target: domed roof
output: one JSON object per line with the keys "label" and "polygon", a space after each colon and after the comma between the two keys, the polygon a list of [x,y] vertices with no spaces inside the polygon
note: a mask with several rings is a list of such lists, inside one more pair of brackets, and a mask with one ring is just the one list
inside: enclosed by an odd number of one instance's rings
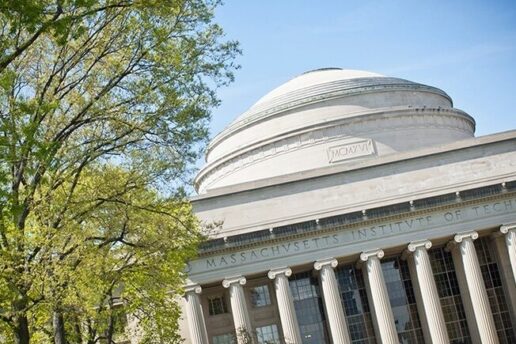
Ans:
{"label": "domed roof", "polygon": [[324,68],[307,72],[292,79],[268,93],[214,137],[208,147],[205,165],[197,176],[195,182],[198,192],[203,193],[211,189],[316,169],[321,169],[336,164],[348,164],[358,160],[371,159],[383,155],[437,145],[473,136],[475,123],[469,115],[453,107],[452,99],[441,89],[411,81],[370,72],[335,68]]}
{"label": "domed roof", "polygon": [[297,90],[310,87],[339,80],[346,80],[358,78],[373,77],[382,77],[384,76],[376,73],[358,70],[350,70],[339,68],[320,68],[303,73],[274,89],[258,100],[251,108],[251,109],[264,103],[272,100],[276,98]]}
{"label": "domed roof", "polygon": [[331,67],[333,68],[322,68],[309,71],[297,76],[276,88],[271,91],[261,98],[245,112],[239,116],[224,130],[222,134],[228,129],[234,128],[251,121],[259,115],[265,112],[269,112],[279,107],[284,109],[284,105],[288,103],[291,104],[303,99],[308,99],[318,95],[334,91],[343,87],[350,88],[366,84],[373,84],[377,78],[390,79],[380,74],[365,71],[355,70],[350,70]]}

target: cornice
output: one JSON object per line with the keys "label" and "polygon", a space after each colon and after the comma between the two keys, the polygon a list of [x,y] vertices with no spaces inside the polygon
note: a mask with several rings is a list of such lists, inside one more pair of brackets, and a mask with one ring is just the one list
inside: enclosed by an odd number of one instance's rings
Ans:
{"label": "cornice", "polygon": [[272,221],[264,221],[229,229],[225,228],[224,232],[225,236],[250,232],[254,228],[258,228],[262,229],[271,227],[288,225],[295,222],[301,222],[344,214],[376,208],[382,206],[387,206],[429,198],[450,193],[461,192],[477,188],[515,180],[516,176],[516,171],[511,173],[500,175],[490,178],[483,178],[447,185],[441,187],[412,191],[402,194],[390,194],[386,197],[381,198],[377,198],[359,203],[355,203],[342,206],[338,206],[312,212],[306,212],[301,219],[299,213],[292,216],[277,217]]}
{"label": "cornice", "polygon": [[[344,230],[350,230],[363,227],[371,226],[379,223],[390,222],[394,222],[397,220],[402,220],[408,215],[413,217],[426,215],[437,212],[454,209],[458,206],[469,206],[479,204],[488,201],[511,199],[516,193],[516,192],[506,192],[497,195],[481,197],[482,198],[465,201],[461,200],[455,203],[434,206],[421,209],[413,209],[409,211],[397,214],[384,216],[372,219],[368,219],[364,216],[364,220],[349,224],[343,225],[337,225],[332,227],[315,230],[313,231],[282,236],[278,238],[272,238],[263,240],[258,242],[248,243],[236,246],[220,248],[206,253],[200,252],[198,256],[203,258],[223,254],[237,252],[246,249],[255,248],[263,246],[282,242],[287,240],[302,239],[310,238],[315,235],[321,235],[338,232]],[[366,208],[365,213],[368,213]]]}

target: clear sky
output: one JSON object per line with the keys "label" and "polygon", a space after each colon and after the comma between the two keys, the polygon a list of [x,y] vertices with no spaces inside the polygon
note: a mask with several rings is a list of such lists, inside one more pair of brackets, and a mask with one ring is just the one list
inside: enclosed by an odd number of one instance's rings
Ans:
{"label": "clear sky", "polygon": [[213,112],[212,135],[216,134],[267,92],[305,71],[325,67],[365,70],[435,86],[447,92],[454,101],[454,106],[465,111],[474,117],[477,123],[476,136],[515,129],[516,123],[516,0],[508,1],[406,1],[292,0],[228,0],[216,13],[216,20],[224,27],[228,38],[240,41],[243,52],[237,62],[243,67],[236,72],[236,80],[231,86],[218,92],[223,104]]}

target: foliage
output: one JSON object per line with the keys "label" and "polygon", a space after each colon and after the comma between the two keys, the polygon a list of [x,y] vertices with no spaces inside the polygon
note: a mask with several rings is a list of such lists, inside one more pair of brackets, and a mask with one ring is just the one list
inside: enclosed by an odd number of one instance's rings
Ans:
{"label": "foliage", "polygon": [[140,318],[143,340],[150,342],[176,342],[176,320],[179,312],[173,294],[181,292],[184,262],[194,254],[201,235],[181,186],[189,180],[192,167],[206,142],[210,108],[219,104],[214,91],[232,80],[233,60],[239,52],[237,43],[222,41],[223,31],[211,21],[218,1],[202,0],[98,0],[13,0],[0,3],[0,333],[16,343],[49,342],[51,337],[56,343],[110,341],[119,315],[115,302],[122,302],[132,318]]}
{"label": "foliage", "polygon": [[240,344],[255,344],[256,342],[255,338],[257,334],[249,332],[246,328],[242,327],[239,327],[235,332],[235,342],[236,342]]}
{"label": "foliage", "polygon": [[[273,340],[264,340],[262,337],[260,340],[258,333],[254,331],[252,332],[248,331],[245,327],[239,327],[234,334],[233,342],[240,344],[257,344],[261,343],[266,344],[277,344],[277,341]],[[291,344],[289,340],[283,338],[282,343]]]}

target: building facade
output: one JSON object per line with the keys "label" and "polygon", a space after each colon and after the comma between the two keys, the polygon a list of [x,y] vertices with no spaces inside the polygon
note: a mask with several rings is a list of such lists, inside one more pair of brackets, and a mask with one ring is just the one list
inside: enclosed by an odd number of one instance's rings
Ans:
{"label": "building facade", "polygon": [[206,164],[196,178],[197,197],[193,199],[194,211],[209,230],[210,240],[201,247],[197,258],[189,263],[182,328],[186,343],[199,344],[248,343],[250,338],[259,343],[323,344],[366,343],[516,343],[516,130],[475,138],[475,119],[453,106],[451,98],[438,88],[368,72],[326,68],[305,73],[271,91],[214,138],[207,151]]}

